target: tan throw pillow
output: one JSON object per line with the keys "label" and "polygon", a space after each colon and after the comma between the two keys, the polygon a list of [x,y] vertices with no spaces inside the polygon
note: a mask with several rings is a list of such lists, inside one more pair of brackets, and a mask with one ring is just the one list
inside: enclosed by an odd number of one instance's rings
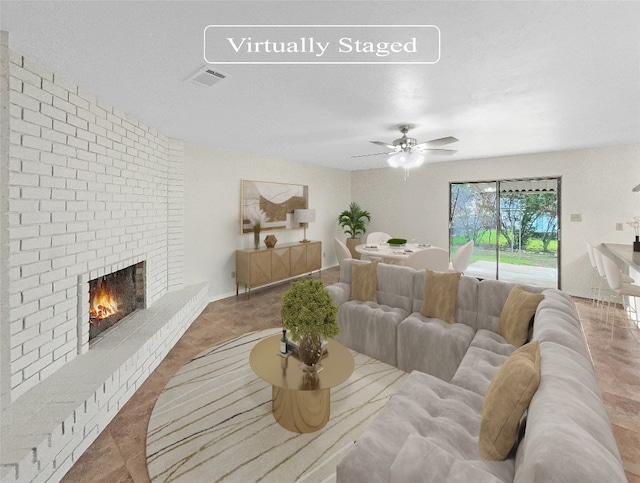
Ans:
{"label": "tan throw pillow", "polygon": [[527,292],[520,285],[515,285],[512,289],[503,307],[497,326],[496,332],[503,337],[509,343],[516,347],[520,347],[527,341],[530,321],[535,314],[538,304],[544,299],[544,295]]}
{"label": "tan throw pillow", "polygon": [[350,300],[356,300],[377,302],[377,260],[370,263],[352,263],[352,279]]}
{"label": "tan throw pillow", "polygon": [[538,341],[533,341],[517,349],[510,355],[497,372],[490,384],[484,399],[479,437],[479,450],[482,458],[496,461],[506,459],[516,441],[519,423],[524,412],[528,407],[530,402],[538,387],[540,380],[540,350]]}
{"label": "tan throw pillow", "polygon": [[425,277],[424,296],[420,314],[426,317],[438,318],[451,324],[455,323],[455,315],[458,289],[461,273],[436,272],[426,269]]}

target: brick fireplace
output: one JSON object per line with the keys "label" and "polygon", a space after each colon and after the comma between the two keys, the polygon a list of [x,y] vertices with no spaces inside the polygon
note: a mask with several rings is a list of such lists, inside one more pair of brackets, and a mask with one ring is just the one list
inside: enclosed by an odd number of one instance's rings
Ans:
{"label": "brick fireplace", "polygon": [[[1,481],[59,480],[154,369],[204,307],[207,290],[202,286],[183,287],[182,208],[183,204],[183,142],[173,140],[48,69],[10,49],[3,32],[0,94],[6,121],[0,127],[3,140],[8,140],[9,150],[3,152],[0,200],[8,200],[7,212],[2,213],[0,228],[8,238],[7,249],[0,252],[1,269],[9,277],[2,296],[2,416]],[[132,267],[136,310],[90,342],[90,284],[102,284],[113,273]]]}

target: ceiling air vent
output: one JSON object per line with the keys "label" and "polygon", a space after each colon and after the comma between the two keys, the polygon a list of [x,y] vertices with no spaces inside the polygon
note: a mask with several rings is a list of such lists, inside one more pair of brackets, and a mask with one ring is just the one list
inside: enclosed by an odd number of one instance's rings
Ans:
{"label": "ceiling air vent", "polygon": [[227,75],[219,71],[214,70],[207,66],[198,70],[198,71],[187,79],[190,82],[197,85],[206,87],[210,87],[219,82],[227,77]]}

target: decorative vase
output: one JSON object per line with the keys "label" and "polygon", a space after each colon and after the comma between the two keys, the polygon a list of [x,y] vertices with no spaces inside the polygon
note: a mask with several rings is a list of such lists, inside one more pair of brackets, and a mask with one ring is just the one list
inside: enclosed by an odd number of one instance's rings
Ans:
{"label": "decorative vase", "polygon": [[322,355],[322,346],[323,340],[319,333],[309,333],[301,336],[299,342],[298,355],[305,367],[304,369],[306,372],[315,373],[319,371],[320,367],[319,363]]}
{"label": "decorative vase", "polygon": [[640,236],[636,235],[635,238],[635,240],[633,244],[633,251],[636,252],[640,252]]}
{"label": "decorative vase", "polygon": [[271,235],[267,235],[264,240],[265,244],[268,248],[274,248],[277,242],[277,239],[274,234],[273,236],[271,233]]}
{"label": "decorative vase", "polygon": [[260,248],[260,228],[261,228],[259,224],[255,224],[253,228],[254,238],[254,247],[256,250]]}
{"label": "decorative vase", "polygon": [[317,372],[304,372],[303,376],[302,387],[303,390],[315,390],[319,389],[319,378]]}

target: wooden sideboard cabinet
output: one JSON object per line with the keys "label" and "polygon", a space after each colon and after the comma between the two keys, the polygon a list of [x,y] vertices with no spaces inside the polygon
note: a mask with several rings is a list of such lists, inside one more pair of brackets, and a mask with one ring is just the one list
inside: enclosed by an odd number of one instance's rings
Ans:
{"label": "wooden sideboard cabinet", "polygon": [[308,243],[294,243],[278,245],[273,248],[246,249],[236,250],[236,294],[239,295],[239,285],[244,285],[248,298],[252,288],[304,274],[321,270],[322,260],[322,245],[320,241],[312,241]]}

